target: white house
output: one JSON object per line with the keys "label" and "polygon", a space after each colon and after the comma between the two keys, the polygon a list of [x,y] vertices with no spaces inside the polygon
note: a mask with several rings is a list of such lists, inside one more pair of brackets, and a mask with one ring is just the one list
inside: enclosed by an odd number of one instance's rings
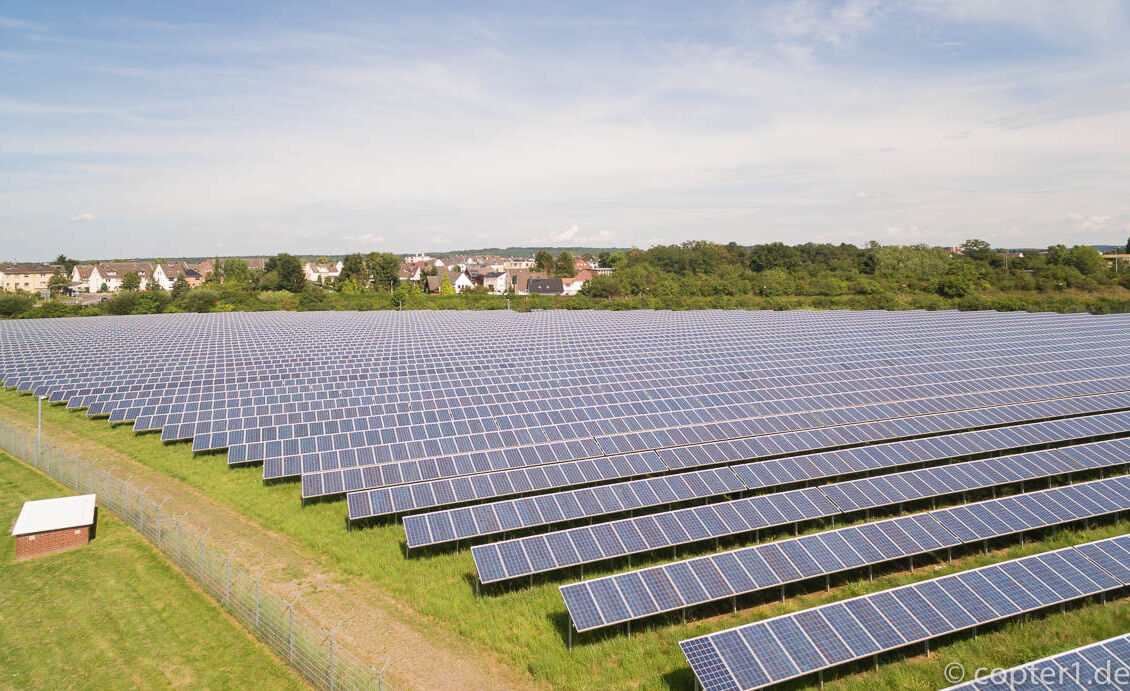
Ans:
{"label": "white house", "polygon": [[148,262],[104,262],[98,264],[78,265],[72,270],[71,277],[72,289],[78,292],[97,293],[102,291],[102,286],[106,286],[107,292],[116,292],[121,289],[121,280],[127,273],[137,273],[141,280],[140,289],[146,289],[156,272],[154,265]]}
{"label": "white house", "polygon": [[509,292],[510,286],[510,274],[503,271],[489,272],[483,275],[483,285],[486,286],[491,293],[502,294]]}
{"label": "white house", "polygon": [[323,264],[312,262],[307,262],[304,266],[305,277],[308,282],[317,283],[326,283],[336,278],[340,275],[343,265],[343,261],[339,261],[334,264]]}

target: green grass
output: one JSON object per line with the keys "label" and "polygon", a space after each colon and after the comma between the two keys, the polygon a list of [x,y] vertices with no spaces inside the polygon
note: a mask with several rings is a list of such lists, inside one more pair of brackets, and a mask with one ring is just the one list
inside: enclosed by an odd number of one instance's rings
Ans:
{"label": "green grass", "polygon": [[[695,612],[684,627],[678,615],[634,625],[630,641],[619,626],[611,634],[574,637],[574,651],[567,651],[565,610],[557,586],[577,579],[576,570],[557,577],[536,578],[534,585],[503,589],[476,599],[470,577],[475,571],[469,551],[441,552],[406,559],[403,552],[403,531],[397,523],[346,532],[344,500],[299,506],[300,487],[292,483],[262,485],[260,467],[227,468],[224,455],[194,457],[187,444],[163,445],[156,435],[135,435],[128,426],[110,427],[104,420],[90,421],[83,415],[54,406],[44,408],[44,419],[84,438],[112,448],[180,480],[229,505],[267,529],[292,536],[312,551],[324,555],[327,568],[374,584],[421,615],[423,627],[440,626],[499,654],[503,660],[554,686],[573,688],[618,687],[690,687],[692,678],[677,645],[680,640],[786,612],[1015,557],[1130,531],[1130,522],[1092,523],[1092,529],[1051,533],[1042,541],[995,551],[986,556],[969,553],[950,566],[924,557],[915,573],[906,572],[905,562],[876,574],[876,582],[836,580],[830,595],[821,590],[788,597],[785,603],[747,604],[736,616],[720,608]],[[1052,614],[1034,624],[1008,625],[973,642],[956,641],[955,650],[971,658],[991,660],[989,666],[1016,664],[1051,646],[1072,647],[1104,638],[1112,617],[1130,621],[1130,603],[1121,600],[1118,605]],[[881,667],[879,672],[836,677],[837,683],[852,688],[941,687],[939,654],[930,658],[914,657]],[[0,391],[0,404],[33,415],[34,400]],[[585,569],[586,578],[628,568],[623,560],[610,567]],[[1079,617],[1093,609],[1099,614],[1081,626]],[[636,568],[663,560],[635,558]],[[1044,634],[1032,635],[1033,627]]]}
{"label": "green grass", "polygon": [[[0,687],[52,688],[57,687],[96,688],[163,687],[303,688],[289,669],[255,641],[206,596],[197,590],[142,537],[106,511],[99,512],[95,539],[82,549],[14,562],[15,539],[5,535],[0,553]],[[71,494],[69,490],[6,455],[0,453],[0,515],[13,522],[24,501]]]}

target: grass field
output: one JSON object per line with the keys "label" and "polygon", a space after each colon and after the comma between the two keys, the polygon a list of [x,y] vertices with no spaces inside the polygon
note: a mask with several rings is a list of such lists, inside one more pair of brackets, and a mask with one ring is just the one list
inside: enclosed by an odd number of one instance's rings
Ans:
{"label": "grass field", "polygon": [[[14,563],[14,537],[4,536],[0,559],[0,687],[57,688],[195,687],[238,687],[303,688],[291,671],[259,645],[135,532],[107,512],[99,512],[96,537],[86,548]],[[0,454],[0,514],[13,521],[24,501],[70,494],[69,490],[6,455]]]}
{"label": "grass field", "polygon": [[[567,688],[625,687],[688,688],[693,680],[676,643],[683,639],[759,619],[943,574],[1129,531],[1129,522],[1092,523],[1090,530],[1067,530],[1047,534],[1021,547],[1015,542],[1000,545],[987,555],[966,554],[949,565],[920,558],[917,571],[907,572],[905,563],[890,566],[871,583],[864,580],[834,580],[831,594],[818,590],[789,597],[784,603],[749,603],[735,615],[725,611],[699,612],[682,626],[677,615],[634,626],[630,641],[619,628],[614,633],[576,638],[572,653],[566,647],[566,617],[557,586],[576,579],[577,573],[535,579],[534,585],[497,590],[476,599],[471,576],[475,570],[468,550],[405,558],[400,524],[387,524],[346,532],[344,501],[322,502],[300,507],[297,483],[262,485],[260,467],[228,469],[223,456],[193,456],[187,444],[163,445],[155,434],[135,435],[129,426],[114,426],[56,406],[44,408],[44,419],[81,437],[112,448],[180,480],[225,503],[267,529],[288,535],[325,557],[333,570],[371,582],[420,615],[426,625],[446,628],[500,655],[503,660],[544,682]],[[826,678],[833,686],[844,688],[936,688],[945,685],[940,672],[947,661],[956,660],[971,666],[1007,666],[1113,635],[1130,620],[1130,601],[1122,600],[1104,606],[1089,604],[1029,620],[1018,620],[981,633],[977,641],[961,637],[942,642],[931,657],[900,655],[874,673],[867,666]],[[34,413],[34,399],[0,391],[0,405],[28,421]],[[604,569],[586,568],[586,578],[628,568],[622,561]],[[661,562],[635,558],[634,567]]]}

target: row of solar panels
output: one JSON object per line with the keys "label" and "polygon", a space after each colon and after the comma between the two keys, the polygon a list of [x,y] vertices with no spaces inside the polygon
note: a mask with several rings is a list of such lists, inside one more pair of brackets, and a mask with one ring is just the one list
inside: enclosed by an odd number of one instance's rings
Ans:
{"label": "row of solar panels", "polygon": [[[151,338],[129,338],[144,335],[146,320],[134,320],[133,327],[114,334],[115,340],[107,341],[97,333],[98,324],[58,325],[57,333],[46,333],[45,324],[33,324],[31,329],[5,328],[10,332],[22,331],[0,347],[0,361],[31,362],[49,369],[64,369],[71,363],[108,362],[124,361],[139,352],[167,355],[170,360],[151,359],[139,364],[143,367],[178,361],[177,356],[192,357],[191,362],[206,360],[210,353],[217,353],[216,364],[237,360],[241,352],[255,352],[256,346],[271,354],[293,351],[300,357],[353,352],[379,362],[391,352],[397,352],[394,361],[404,362],[403,351],[417,352],[432,362],[446,354],[463,367],[485,350],[488,357],[519,350],[526,344],[541,345],[552,344],[567,354],[571,340],[590,351],[607,343],[647,343],[649,352],[661,352],[666,347],[675,352],[684,351],[697,339],[715,348],[720,344],[745,340],[752,344],[785,336],[795,327],[790,325],[777,329],[767,328],[752,315],[717,330],[692,324],[676,333],[661,333],[658,342],[637,320],[632,330],[575,332],[570,328],[584,322],[585,315],[553,315],[566,329],[567,339],[544,340],[544,334],[536,331],[522,334],[526,340],[516,341],[489,330],[473,341],[450,346],[444,338],[430,348],[411,341],[397,341],[388,331],[340,331],[335,339],[325,339],[325,334],[314,331],[285,338],[272,331],[237,333],[199,332],[194,342],[172,337],[171,343],[156,345]],[[888,335],[902,337],[919,330],[977,332],[1000,327],[1005,320],[984,315],[950,315],[948,320],[929,319],[920,314],[901,314],[887,321],[898,330],[887,335],[875,320],[857,314],[804,321],[811,343],[820,343],[829,329],[836,342],[846,342],[840,325],[847,325],[854,340],[880,340]],[[1009,325],[1024,328],[1033,324],[1050,323],[1052,328],[1081,325],[1054,315],[1013,315]],[[67,347],[73,339],[112,344],[100,351]],[[352,344],[361,339],[366,343],[391,341],[401,352]],[[1087,327],[1101,328],[1112,320],[1087,320]],[[315,322],[320,318],[314,314],[304,319]],[[522,319],[532,326],[536,316]],[[787,319],[797,321],[798,315],[790,315]],[[182,330],[187,334],[194,332],[191,327]],[[249,317],[249,328],[257,318]],[[709,316],[718,320],[720,312]],[[311,337],[309,344],[300,337]],[[249,341],[242,345],[240,336]]]}
{"label": "row of solar panels", "polygon": [[[350,520],[476,501],[495,499],[512,495],[563,489],[572,486],[608,482],[686,468],[689,464],[677,457],[679,465],[669,468],[658,453],[650,452],[568,463],[418,482],[374,490],[353,492],[347,495]],[[793,446],[798,452],[979,428],[997,425],[1010,425],[1037,420],[1118,410],[1130,407],[1130,393],[1122,392],[1036,402],[878,422],[863,423],[835,428],[778,434],[773,441]],[[701,466],[713,461],[729,463],[762,456],[749,440],[708,445],[696,456],[703,459]],[[322,485],[307,488],[307,481],[318,477],[311,476],[303,480],[303,496],[322,495]],[[782,458],[778,466],[791,465],[787,458]],[[375,473],[377,469],[365,468],[361,473]],[[791,469],[784,471],[787,476],[796,475]],[[353,471],[345,471],[347,481]]]}
{"label": "row of solar panels", "polygon": [[[682,444],[656,451],[659,461],[651,472],[691,468],[786,454],[778,444],[791,446],[793,453],[875,441],[875,429],[882,430],[879,439],[914,435],[915,419],[945,412],[984,410],[984,420],[992,419],[991,409],[1016,404],[1118,392],[1130,389],[1130,376],[1105,380],[1041,386],[1015,390],[935,398],[803,414],[789,414],[752,420],[745,423],[727,423],[671,432],[669,436],[679,435]],[[369,451],[354,449],[308,454],[263,466],[266,479],[286,476],[285,470],[302,470],[302,497],[313,497],[480,473],[573,461],[615,457],[639,451],[650,451],[645,444],[624,444],[643,448],[623,448],[615,452],[572,458],[582,453],[578,442],[566,442],[522,453],[515,449],[501,454],[469,453],[431,459],[380,464],[376,462],[377,447]],[[329,464],[346,469],[305,472]],[[881,423],[858,434],[858,423]],[[994,423],[970,424],[971,428]],[[890,428],[906,430],[892,434]]]}
{"label": "row of solar panels", "polygon": [[[242,442],[265,441],[263,459],[321,450],[404,444],[408,450],[413,442],[435,445],[429,456],[464,451],[485,451],[617,434],[650,431],[708,419],[718,422],[778,413],[841,407],[844,396],[862,403],[879,403],[918,397],[927,389],[935,395],[952,395],[983,391],[989,387],[1002,389],[1061,380],[1076,372],[1079,378],[1095,378],[1092,373],[1126,371],[1130,353],[1117,356],[1084,358],[997,367],[977,366],[965,371],[908,376],[883,377],[828,385],[807,385],[724,393],[699,393],[682,397],[669,390],[643,400],[611,404],[601,403],[593,397],[576,397],[569,407],[537,413],[521,413],[483,406],[489,416],[400,425],[393,415],[359,416],[350,420],[347,429],[327,430],[322,426],[268,426],[274,438],[266,441],[257,433],[261,428],[258,422],[212,433],[198,427],[194,433],[194,451],[231,447],[233,435],[240,431]],[[393,460],[409,460],[410,454]]]}
{"label": "row of solar panels", "polygon": [[[110,416],[136,420],[134,431],[160,430],[165,424],[198,423],[193,433],[198,436],[211,432],[290,425],[322,425],[308,433],[297,429],[295,436],[331,434],[365,428],[353,422],[353,418],[380,417],[380,427],[423,425],[491,417],[500,413],[508,415],[531,414],[547,416],[543,421],[552,424],[568,421],[564,412],[580,407],[615,404],[619,401],[640,399],[644,388],[656,389],[655,381],[642,379],[601,388],[599,393],[582,393],[578,387],[566,386],[564,399],[515,397],[490,405],[472,400],[466,406],[451,398],[429,401],[426,406],[415,395],[408,399],[420,409],[406,411],[405,400],[371,404],[382,392],[374,386],[344,389],[332,396],[325,390],[295,394],[275,394],[268,398],[260,396],[213,400],[207,409],[200,400],[174,403],[146,404],[127,410],[119,408]],[[759,380],[761,386],[793,386],[807,383],[839,386],[838,382],[921,373],[923,363],[800,376],[776,376]],[[660,372],[657,379],[664,394],[681,395],[672,391],[710,391],[737,390],[731,373],[728,381],[718,381],[698,375],[682,377]],[[1046,353],[1025,356],[1009,355],[976,359],[981,366],[989,368],[1006,363],[1020,364],[1042,362]],[[1087,352],[1091,357],[1115,353],[1120,349],[1073,344],[1071,350],[1050,345],[1047,352]],[[933,363],[935,374],[950,368],[950,363]]]}
{"label": "row of solar panels", "polygon": [[952,464],[884,475],[682,509],[473,546],[472,554],[481,583],[496,582],[704,540],[743,534],[820,518],[833,518],[843,514],[1084,471],[1115,467],[1130,463],[1130,437]]}
{"label": "row of solar panels", "polygon": [[902,441],[670,475],[514,499],[407,516],[403,519],[408,548],[413,548],[570,521],[695,500],[883,469],[1054,443],[1073,442],[1112,434],[1130,434],[1130,412],[1111,413]]}
{"label": "row of solar panels", "polygon": [[[89,408],[88,412],[97,413],[104,413],[108,410],[105,405],[101,404],[94,404],[93,408]],[[90,403],[90,402],[83,397],[80,396],[70,401],[69,405],[75,406],[79,406]],[[197,430],[193,429],[183,430],[188,433],[186,436],[197,434]],[[112,416],[116,421],[116,414],[118,411],[115,410],[107,412],[111,412]],[[240,392],[245,394],[244,387],[240,386]],[[425,395],[425,393],[417,391],[417,395]],[[472,399],[468,402],[474,402],[479,403],[474,399]],[[527,387],[523,387],[523,392]],[[567,397],[566,401],[571,399]],[[122,416],[125,416],[125,413],[122,413]],[[121,419],[125,419],[124,417]]]}
{"label": "row of solar panels", "polygon": [[1118,590],[1130,584],[1130,536],[1123,536],[1022,558],[791,613],[679,643],[699,683],[708,691],[755,689],[793,679],[881,653],[1093,595]]}
{"label": "row of solar panels", "polygon": [[[789,341],[784,345],[773,345],[773,339],[762,333],[736,332],[722,335],[692,333],[690,339],[680,339],[677,346],[669,346],[666,341],[653,342],[641,341],[652,355],[632,359],[640,364],[653,364],[658,361],[654,353],[670,348],[674,359],[694,353],[693,338],[697,338],[715,352],[730,346],[747,352],[760,343],[771,344],[757,349],[758,355],[764,359],[773,354],[795,353],[818,348],[837,351],[840,358],[870,340],[884,345],[891,341],[908,340],[913,334],[938,332],[941,339],[984,333],[997,334],[997,339],[1004,340],[997,327],[982,325],[971,328],[958,325],[935,325],[927,329],[915,329],[912,324],[906,324],[894,334],[877,334],[869,329],[857,329],[834,334],[826,340],[811,332],[804,342]],[[46,382],[58,372],[70,371],[68,362],[77,358],[82,363],[92,359],[105,366],[100,371],[82,367],[83,374],[88,380],[112,379],[116,376],[115,355],[120,359],[124,380],[147,374],[146,368],[164,367],[182,357],[187,368],[231,370],[238,378],[249,380],[247,373],[254,370],[255,363],[232,358],[229,353],[230,343],[211,344],[215,348],[222,348],[223,357],[213,361],[202,358],[199,349],[182,351],[164,346],[157,349],[161,358],[147,357],[141,362],[130,361],[146,354],[146,343],[122,339],[131,346],[93,354],[74,350],[33,358],[24,371],[27,375]],[[575,346],[574,357],[569,359],[569,349],[560,347],[550,351],[527,352],[529,343],[517,343],[509,350],[522,353],[518,367],[533,359],[545,358],[544,364],[559,370],[572,359],[578,362],[603,362],[609,354],[601,351],[602,347],[613,333],[595,333]],[[468,363],[475,360],[477,353],[473,345],[449,356],[454,366],[436,369],[432,363],[443,356],[426,352],[425,371],[430,376],[469,370]],[[299,344],[305,354],[316,353],[308,359],[316,363],[331,358],[345,366],[359,359],[349,357],[340,349],[316,343]],[[361,366],[381,356],[382,349],[369,346],[357,351]],[[487,355],[484,363],[489,367],[504,361],[501,355]],[[286,347],[285,343],[272,342],[261,344],[274,352]],[[20,370],[2,369],[9,378],[23,379]],[[1091,324],[1101,330],[1113,326],[1109,322]],[[410,361],[402,361],[398,370],[409,371]],[[1051,336],[1066,325],[1058,324],[1050,328]],[[1030,323],[1020,328],[1033,328]]]}
{"label": "row of solar panels", "polygon": [[[241,382],[239,387],[241,391],[245,391],[247,386],[252,386],[259,383],[252,381],[253,377],[242,376],[243,380],[250,383],[248,385]],[[143,396],[151,394],[146,387],[140,387],[139,390],[134,390],[133,395],[139,395]],[[109,402],[99,408],[103,412],[111,412],[112,406]],[[970,348],[969,342],[961,342],[961,348],[966,349]],[[1088,338],[1088,335],[1076,333],[1074,338]],[[1106,339],[1110,339],[1113,334],[1102,334]],[[1049,334],[1042,334],[1042,338],[1050,338]],[[869,355],[868,361],[873,360],[873,355]],[[1062,335],[1070,337],[1069,332]],[[834,360],[843,358],[842,357],[832,358]],[[342,364],[338,364],[339,370]],[[949,338],[954,338],[950,334]],[[1114,340],[1113,342],[1119,342],[1118,340]],[[1089,338],[1095,338],[1094,335]],[[115,402],[113,405],[119,404]],[[1012,337],[1015,338],[1015,333]],[[1106,342],[1112,342],[1110,340]]]}
{"label": "row of solar panels", "polygon": [[1130,478],[1122,476],[862,524],[758,545],[563,586],[559,588],[576,631],[591,630],[789,584],[958,546],[1130,510]]}
{"label": "row of solar panels", "polygon": [[1011,691],[1015,689],[1040,688],[1056,689],[1060,691],[1093,691],[1097,689],[1109,689],[1115,691],[1120,687],[1130,686],[1130,634],[1124,634],[1009,669],[986,670],[978,679],[950,687],[944,691]]}

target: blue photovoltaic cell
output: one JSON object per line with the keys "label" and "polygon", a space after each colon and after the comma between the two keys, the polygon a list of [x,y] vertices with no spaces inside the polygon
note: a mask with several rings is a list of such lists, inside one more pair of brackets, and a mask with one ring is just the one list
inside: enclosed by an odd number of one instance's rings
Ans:
{"label": "blue photovoltaic cell", "polygon": [[[1078,590],[1055,597],[1032,598],[1031,592],[1050,593],[1038,571],[1027,568],[1033,564],[1057,564],[1092,583],[1091,594],[1113,590],[1130,584],[1110,577],[1100,566],[1086,557],[1085,552],[1105,551],[1130,544],[1130,535],[983,567],[785,615],[681,642],[680,646],[698,680],[706,689],[723,688],[751,689],[774,684],[925,639],[964,630],[1022,611],[1032,611],[1080,597]],[[1069,667],[1076,661],[1130,659],[1130,646],[1117,639],[1099,644],[1102,650],[1066,654],[1062,658]],[[728,666],[713,667],[698,651],[716,649],[720,638],[726,641],[728,659],[740,660],[743,669],[761,669],[762,675],[735,674]],[[982,591],[997,589],[997,598],[1005,591],[1021,604],[1005,614],[986,606]],[[780,631],[781,636],[769,640],[767,632]],[[978,683],[961,688],[983,688]]]}
{"label": "blue photovoltaic cell", "polygon": [[[689,572],[697,575],[693,586],[676,599],[655,592],[652,599],[659,604],[658,612],[666,612],[821,575],[828,575],[855,567],[933,551],[964,543],[946,528],[954,524],[954,509],[943,509],[778,541],[639,570],[645,584],[677,582]],[[971,575],[967,582],[945,586],[945,594],[933,595],[934,608],[917,611],[917,622],[937,628],[936,608],[940,603],[953,608],[950,620],[956,620],[969,614],[977,617],[990,610],[998,616],[1007,616],[1054,598],[1077,597],[1083,589],[1071,585],[1066,576],[1085,582],[1077,571],[1064,564],[1065,577],[1048,573],[1041,560],[1031,560],[1022,567],[1015,565]],[[1049,489],[1018,497],[1029,502],[1038,497],[1057,497],[1068,491],[1085,497],[1116,489],[1130,489],[1130,477],[1121,476],[1069,486]],[[1108,572],[1130,577],[1130,553],[1117,542],[1103,542],[1091,547],[1095,562],[1108,561]],[[897,554],[868,551],[870,536],[885,535],[892,526],[903,529],[902,546],[891,543]],[[699,588],[715,570],[723,576],[730,590]],[[1076,520],[1083,516],[1061,510],[1060,515],[1050,515],[1040,527]],[[1019,573],[1024,579],[1034,574],[1041,581],[1025,591],[1012,586]],[[980,502],[959,509],[986,509],[1017,499],[1010,497]],[[1130,509],[1130,491],[1120,504],[1097,509],[1107,514]],[[984,526],[983,532],[971,536],[965,544],[1001,535]],[[605,626],[621,622],[607,619],[597,626]],[[575,620],[578,632],[587,630]]]}

